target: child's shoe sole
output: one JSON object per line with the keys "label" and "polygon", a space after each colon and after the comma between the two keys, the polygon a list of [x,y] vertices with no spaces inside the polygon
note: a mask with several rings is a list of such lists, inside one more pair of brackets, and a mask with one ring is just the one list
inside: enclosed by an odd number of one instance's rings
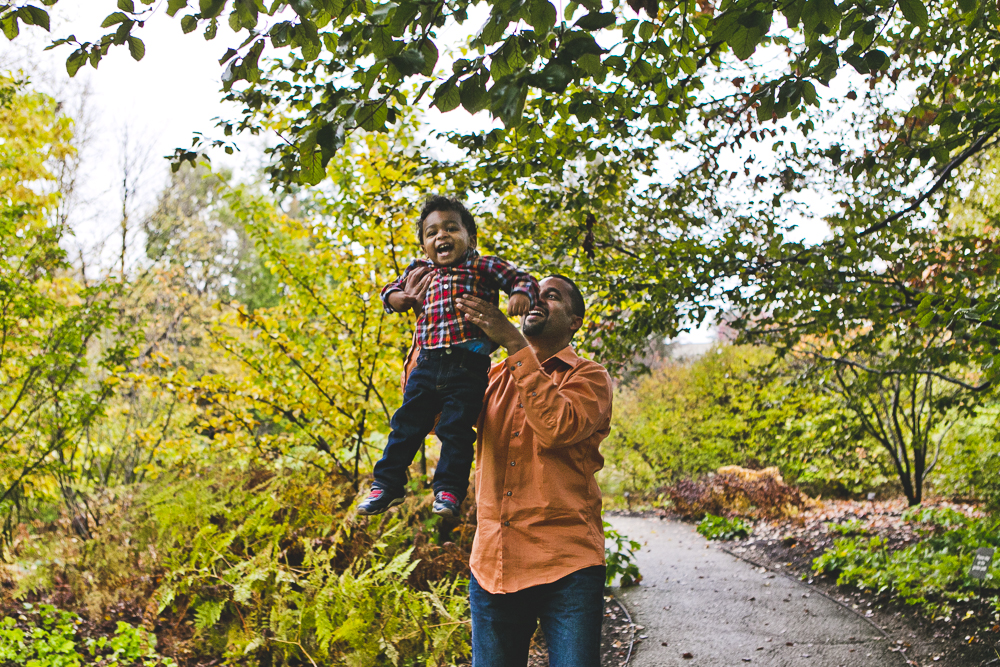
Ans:
{"label": "child's shoe sole", "polygon": [[357,508],[357,514],[363,516],[373,516],[381,514],[391,508],[399,505],[403,503],[404,499],[403,497],[397,497],[389,501],[385,506],[372,508],[366,507],[364,502]]}
{"label": "child's shoe sole", "polygon": [[450,503],[440,503],[435,501],[432,507],[432,512],[435,514],[440,516],[453,518],[458,516],[459,512],[457,507]]}

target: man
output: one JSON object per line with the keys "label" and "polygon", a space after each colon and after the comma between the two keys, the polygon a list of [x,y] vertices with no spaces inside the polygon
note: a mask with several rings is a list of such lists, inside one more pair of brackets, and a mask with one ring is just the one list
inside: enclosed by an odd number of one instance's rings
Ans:
{"label": "man", "polygon": [[472,621],[473,667],[510,667],[526,665],[530,640],[539,619],[548,644],[551,667],[599,667],[605,573],[601,494],[594,475],[604,465],[598,446],[609,433],[612,404],[612,384],[607,371],[599,364],[578,357],[569,344],[583,322],[584,301],[574,282],[562,276],[550,276],[540,283],[540,301],[523,319],[519,332],[496,307],[474,297],[460,297],[457,307],[495,342],[508,350],[508,358],[492,366],[483,411],[478,424],[476,483],[478,525],[471,557],[470,598]]}

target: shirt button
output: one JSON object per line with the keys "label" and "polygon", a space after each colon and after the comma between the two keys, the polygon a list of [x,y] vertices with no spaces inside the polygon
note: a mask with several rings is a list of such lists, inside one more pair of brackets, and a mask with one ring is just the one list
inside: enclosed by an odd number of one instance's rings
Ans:
{"label": "shirt button", "polygon": [[504,527],[505,526],[509,527],[510,523],[509,521],[505,521],[504,523]]}
{"label": "shirt button", "polygon": [[509,490],[506,494],[507,496],[511,496],[512,494],[511,490],[510,492]]}
{"label": "shirt button", "polygon": [[519,430],[518,432],[514,432],[513,435],[514,437],[518,437],[519,435]]}
{"label": "shirt button", "polygon": [[532,392],[531,396],[533,397],[537,396],[537,392]]}
{"label": "shirt button", "polygon": [[517,406],[518,408],[522,408],[523,407],[521,403],[518,403]]}
{"label": "shirt button", "polygon": [[522,362],[520,361],[519,361],[515,364],[519,367],[522,366]]}
{"label": "shirt button", "polygon": [[515,462],[513,461],[511,461],[510,465],[513,466],[515,466]]}

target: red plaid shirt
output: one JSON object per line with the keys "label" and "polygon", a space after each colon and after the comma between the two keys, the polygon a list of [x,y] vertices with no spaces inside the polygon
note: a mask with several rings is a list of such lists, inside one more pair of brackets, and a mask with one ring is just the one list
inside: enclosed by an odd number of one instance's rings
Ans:
{"label": "red plaid shirt", "polygon": [[456,266],[437,266],[427,259],[415,259],[399,278],[385,286],[380,294],[387,313],[397,312],[388,304],[387,297],[394,292],[402,291],[402,285],[411,272],[420,267],[430,267],[434,269],[434,277],[426,295],[422,313],[416,324],[417,342],[423,348],[438,348],[447,347],[466,341],[486,338],[485,333],[478,327],[468,322],[456,308],[456,298],[463,294],[470,294],[498,306],[500,289],[509,294],[522,293],[529,297],[533,306],[539,298],[539,284],[530,274],[499,258],[491,256],[481,256],[474,250],[470,250],[464,259]]}

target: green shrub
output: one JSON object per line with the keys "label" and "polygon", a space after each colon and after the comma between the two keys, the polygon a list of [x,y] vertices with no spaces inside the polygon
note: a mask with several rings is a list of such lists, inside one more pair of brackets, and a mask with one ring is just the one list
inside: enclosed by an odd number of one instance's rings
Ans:
{"label": "green shrub", "polygon": [[837,584],[856,586],[879,594],[890,593],[899,597],[908,604],[917,606],[928,616],[949,616],[952,611],[951,603],[980,596],[995,595],[1000,587],[1000,579],[992,568],[983,582],[969,578],[967,574],[978,548],[1000,546],[1000,521],[993,519],[970,519],[951,509],[917,509],[907,513],[908,520],[932,524],[935,528],[924,531],[926,537],[918,543],[895,550],[890,549],[885,538],[861,536],[835,539],[833,546],[813,562],[813,569],[818,572],[837,573]]}
{"label": "green shrub", "polygon": [[606,585],[610,587],[616,578],[620,576],[620,587],[626,587],[638,584],[642,579],[638,566],[635,562],[635,552],[642,548],[639,543],[621,534],[606,521],[604,522],[606,573]]}
{"label": "green shrub", "polygon": [[852,519],[841,523],[827,523],[829,531],[848,537],[868,534],[868,530],[865,528],[864,523],[856,519]]}
{"label": "green shrub", "polygon": [[143,667],[176,667],[175,661],[155,653],[155,640],[146,631],[123,622],[118,622],[114,635],[86,639],[81,642],[76,627],[82,622],[78,615],[45,604],[35,605],[26,602],[17,617],[7,616],[0,623],[0,664],[7,666],[42,667],[79,667],[83,665],[99,665],[103,667],[113,667],[139,665]]}
{"label": "green shrub", "polygon": [[646,376],[636,378],[616,390],[612,433],[601,447],[607,463],[599,478],[609,507],[625,507],[624,493],[628,491],[634,504],[656,503],[662,488],[684,479],[696,479],[725,465],[780,468],[783,477],[813,495],[853,496],[886,485],[893,477],[879,446],[864,436],[856,420],[837,401],[816,387],[797,382],[797,370],[765,348],[724,344],[689,362],[667,361]]}
{"label": "green shrub", "polygon": [[952,428],[943,444],[939,462],[931,479],[935,493],[942,495],[964,497],[984,501],[989,510],[1000,513],[1000,404],[995,403],[977,409],[973,415],[960,417]]}
{"label": "green shrub", "polygon": [[707,514],[697,525],[697,532],[710,540],[732,540],[746,538],[752,531],[752,525],[738,517],[733,519]]}
{"label": "green shrub", "polygon": [[[430,494],[414,494],[397,511],[371,519],[352,516],[355,491],[346,480],[306,467],[278,473],[257,469],[247,471],[219,466],[172,478],[165,476],[123,504],[128,507],[106,522],[96,538],[80,544],[66,536],[53,540],[76,549],[25,554],[39,573],[23,583],[22,593],[44,596],[56,580],[69,583],[75,598],[87,603],[92,619],[121,607],[152,622],[159,617],[162,628],[191,627],[194,635],[168,636],[163,641],[183,643],[178,648],[193,656],[220,657],[242,664],[349,664],[358,666],[451,665],[469,654],[468,601],[464,588],[469,536],[448,535],[460,545],[436,546],[440,531],[430,518]],[[32,540],[34,550],[44,541]]]}

